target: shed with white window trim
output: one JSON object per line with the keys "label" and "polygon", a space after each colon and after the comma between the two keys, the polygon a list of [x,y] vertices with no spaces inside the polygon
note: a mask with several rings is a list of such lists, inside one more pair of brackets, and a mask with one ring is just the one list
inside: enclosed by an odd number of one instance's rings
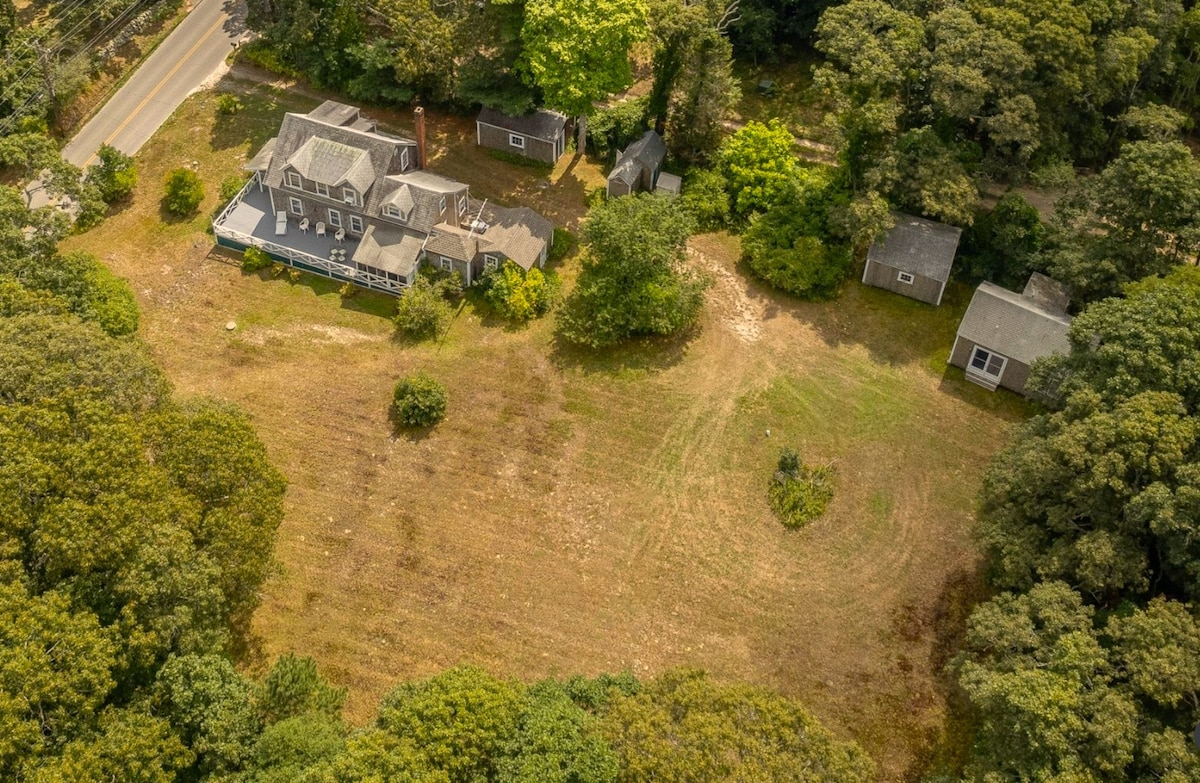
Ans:
{"label": "shed with white window trim", "polygon": [[567,117],[559,113],[543,109],[521,116],[509,116],[485,106],[477,117],[477,143],[481,146],[517,154],[549,164],[554,163],[565,153]]}
{"label": "shed with white window trim", "polygon": [[1029,396],[1026,386],[1033,363],[1039,359],[1056,354],[1067,354],[1070,350],[1068,334],[1072,318],[1066,314],[1069,296],[1061,284],[1035,272],[1022,293],[1017,293],[988,282],[979,285],[960,324],[949,360],[951,365],[964,369],[967,379],[992,390],[1001,387]]}
{"label": "shed with white window trim", "polygon": [[907,296],[934,305],[940,305],[953,264],[961,234],[961,229],[925,219],[899,213],[891,213],[895,225],[869,249],[862,279],[863,283]]}

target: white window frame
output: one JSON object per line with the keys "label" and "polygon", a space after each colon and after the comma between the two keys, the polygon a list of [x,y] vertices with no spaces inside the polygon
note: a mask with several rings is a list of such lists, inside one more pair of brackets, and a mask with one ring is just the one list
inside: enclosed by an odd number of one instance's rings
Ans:
{"label": "white window frame", "polygon": [[359,206],[357,191],[350,187],[343,187],[343,203],[353,206]]}
{"label": "white window frame", "polygon": [[490,254],[484,254],[484,270],[497,270],[499,267],[499,258]]}
{"label": "white window frame", "polygon": [[342,228],[341,211],[330,208],[328,211],[328,221],[330,225],[336,228]]}
{"label": "white window frame", "polygon": [[329,197],[329,193],[328,186],[323,183],[318,182],[314,184],[316,193],[321,196],[325,197]]}
{"label": "white window frame", "polygon": [[461,195],[458,200],[458,213],[460,217],[466,214],[468,204],[468,199],[466,195]]}
{"label": "white window frame", "polygon": [[304,214],[303,202],[300,198],[292,196],[293,197],[289,197],[289,209],[293,214],[302,215]]}
{"label": "white window frame", "polygon": [[444,213],[446,209],[446,198],[444,194],[439,197],[439,214]]}
{"label": "white window frame", "polygon": [[916,277],[911,273],[900,271],[897,276],[897,280],[901,283],[908,284],[910,285],[914,283]]}
{"label": "white window frame", "polygon": [[363,233],[364,227],[362,216],[352,214],[348,216],[349,227],[349,231],[360,234]]}
{"label": "white window frame", "polygon": [[439,266],[442,271],[453,272],[453,260],[445,256],[439,256]]}
{"label": "white window frame", "polygon": [[524,136],[510,132],[509,137],[509,142],[510,146],[523,150],[525,149],[525,140]]}
{"label": "white window frame", "polygon": [[[976,345],[972,350],[967,363],[969,372],[999,381],[1002,377],[1007,364],[1008,359],[1002,355],[981,346]],[[995,372],[990,372],[988,368],[993,366],[993,360],[999,360],[999,365]],[[975,365],[978,358],[982,358],[983,368]]]}
{"label": "white window frame", "polygon": [[302,179],[299,173],[292,171],[288,171],[286,174],[287,182],[288,186],[297,189],[302,189]]}
{"label": "white window frame", "polygon": [[398,207],[392,204],[385,204],[382,208],[382,212],[385,216],[403,220],[403,214]]}
{"label": "white window frame", "polygon": [[408,169],[409,165],[409,153],[407,148],[402,148],[400,155],[400,167],[401,171]]}

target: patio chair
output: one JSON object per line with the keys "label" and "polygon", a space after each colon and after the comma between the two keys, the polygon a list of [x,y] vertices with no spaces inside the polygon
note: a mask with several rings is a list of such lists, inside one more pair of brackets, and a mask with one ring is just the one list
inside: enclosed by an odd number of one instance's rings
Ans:
{"label": "patio chair", "polygon": [[326,236],[325,226],[325,222],[317,222],[315,226],[315,232],[316,236],[322,237]]}
{"label": "patio chair", "polygon": [[287,214],[284,210],[277,212],[275,228],[275,235],[282,235],[286,234]]}
{"label": "patio chair", "polygon": [[345,228],[339,228],[335,234],[335,238],[338,243],[342,243],[345,237]]}
{"label": "patio chair", "polygon": [[309,228],[310,223],[309,218],[306,217],[301,220],[299,227],[302,232],[306,233]]}

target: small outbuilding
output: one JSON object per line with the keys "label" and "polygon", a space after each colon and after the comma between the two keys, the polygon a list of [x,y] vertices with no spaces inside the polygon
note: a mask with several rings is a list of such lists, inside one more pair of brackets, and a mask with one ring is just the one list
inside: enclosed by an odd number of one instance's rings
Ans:
{"label": "small outbuilding", "polygon": [[941,301],[953,264],[961,234],[961,229],[925,219],[899,213],[892,213],[895,226],[868,251],[862,282],[937,306]]}
{"label": "small outbuilding", "polygon": [[477,118],[477,143],[481,146],[520,155],[545,163],[553,164],[565,153],[567,118],[562,114],[544,109],[525,115],[515,117],[484,107]]}
{"label": "small outbuilding", "polygon": [[999,386],[1027,396],[1026,386],[1032,364],[1038,359],[1055,354],[1067,354],[1070,350],[1068,334],[1072,318],[1067,313],[1069,294],[1062,284],[1035,272],[1020,294],[985,281],[977,288],[959,327],[949,361],[951,365],[964,369],[968,380],[993,390]]}
{"label": "small outbuilding", "polygon": [[656,188],[666,154],[665,144],[661,136],[653,130],[648,130],[643,136],[629,145],[618,157],[616,163],[607,178],[607,193],[609,197],[623,196],[640,191],[653,192]]}

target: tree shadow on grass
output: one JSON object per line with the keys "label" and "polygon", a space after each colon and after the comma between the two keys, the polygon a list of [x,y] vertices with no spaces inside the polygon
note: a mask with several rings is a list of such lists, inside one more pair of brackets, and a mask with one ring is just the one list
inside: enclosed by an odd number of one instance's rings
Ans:
{"label": "tree shadow on grass", "polygon": [[591,374],[613,375],[631,371],[640,372],[659,372],[677,365],[685,358],[688,346],[699,336],[701,328],[698,324],[670,337],[646,337],[633,339],[611,347],[596,349],[571,343],[556,331],[553,341],[550,356],[551,360],[560,370],[569,369]]}

